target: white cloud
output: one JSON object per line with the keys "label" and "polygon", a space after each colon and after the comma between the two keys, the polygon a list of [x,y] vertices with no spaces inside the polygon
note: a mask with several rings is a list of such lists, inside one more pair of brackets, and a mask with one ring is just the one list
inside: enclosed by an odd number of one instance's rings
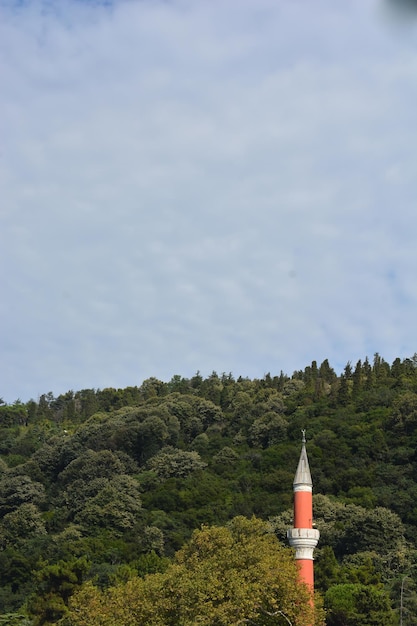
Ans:
{"label": "white cloud", "polygon": [[2,262],[4,273],[1,313],[6,368],[0,393],[9,401],[49,391],[135,384],[152,375],[164,378],[214,370],[252,376],[303,368],[312,360],[328,359],[337,367],[379,351],[387,360],[411,355],[416,349],[415,311],[415,191],[413,185],[416,160],[412,129],[416,122],[414,79],[417,61],[410,30],[399,41],[377,16],[377,2],[354,2],[344,6],[321,0],[312,8],[308,2],[170,2],[116,2],[111,6],[73,2],[43,4],[37,2],[0,8],[0,132],[4,140],[0,154]]}

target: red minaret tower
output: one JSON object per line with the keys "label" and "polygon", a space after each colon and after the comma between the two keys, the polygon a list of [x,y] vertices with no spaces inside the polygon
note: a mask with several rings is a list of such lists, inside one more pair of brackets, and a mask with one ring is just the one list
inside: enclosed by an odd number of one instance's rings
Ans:
{"label": "red minaret tower", "polygon": [[313,552],[319,540],[319,531],[313,528],[312,483],[306,448],[305,430],[302,430],[302,446],[301,453],[293,484],[294,494],[294,528],[287,530],[287,537],[291,546],[295,548],[295,557],[299,566],[300,580],[308,586],[313,594],[314,588]]}

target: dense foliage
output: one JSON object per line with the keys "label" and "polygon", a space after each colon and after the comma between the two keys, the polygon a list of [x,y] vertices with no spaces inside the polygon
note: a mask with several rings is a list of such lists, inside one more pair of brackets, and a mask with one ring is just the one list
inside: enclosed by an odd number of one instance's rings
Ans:
{"label": "dense foliage", "polygon": [[272,533],[268,533],[264,523],[254,518],[235,517],[226,527],[206,527],[194,532],[191,539],[176,555],[173,561],[164,572],[151,574],[144,577],[134,576],[127,582],[103,591],[87,583],[72,597],[68,619],[73,626],[119,626],[123,624],[151,624],[155,626],[191,626],[198,624],[209,626],[229,626],[233,624],[253,623],[262,625],[291,623],[295,626],[303,626],[314,621],[313,610],[309,603],[309,596],[306,588],[301,589],[297,579],[297,571],[293,556],[288,549],[283,548]]}
{"label": "dense foliage", "polygon": [[[50,392],[33,401],[0,406],[0,625],[83,624],[73,616],[80,598],[91,608],[141,589],[142,611],[158,585],[183,567],[182,580],[191,575],[192,550],[196,540],[195,530],[225,539],[244,518],[268,521],[270,531],[285,544],[285,529],[291,525],[292,482],[300,450],[300,429],[307,428],[308,452],[314,483],[315,519],[322,536],[316,554],[316,585],[325,599],[327,626],[376,625],[417,625],[417,556],[415,532],[417,521],[417,357],[388,363],[376,353],[371,363],[366,358],[337,376],[326,359],[320,366],[316,362],[292,375],[266,376],[262,380],[235,379],[230,375],[195,376],[189,380],[175,375],[168,384],[151,377],[136,388],[71,391],[56,398]],[[264,597],[245,616],[257,623],[286,624],[284,605],[267,604]],[[175,622],[162,612],[148,623],[195,623],[196,599],[183,583],[184,620]],[[227,623],[229,612],[222,622],[211,621],[207,597],[200,596],[199,623]],[[270,623],[258,610],[269,605]],[[231,574],[231,586],[238,575],[239,565]],[[199,585],[207,592],[207,580]]]}

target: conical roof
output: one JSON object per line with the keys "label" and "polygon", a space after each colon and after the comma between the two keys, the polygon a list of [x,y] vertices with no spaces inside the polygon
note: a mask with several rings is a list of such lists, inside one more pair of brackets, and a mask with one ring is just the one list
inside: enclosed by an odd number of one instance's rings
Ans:
{"label": "conical roof", "polygon": [[312,487],[312,482],[306,449],[305,431],[303,430],[302,448],[297,469],[296,472],[293,483],[294,486],[300,485],[304,485]]}

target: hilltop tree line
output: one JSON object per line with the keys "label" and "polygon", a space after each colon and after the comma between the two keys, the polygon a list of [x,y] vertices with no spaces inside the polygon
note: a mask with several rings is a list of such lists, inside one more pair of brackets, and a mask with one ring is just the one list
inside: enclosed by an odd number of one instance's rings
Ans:
{"label": "hilltop tree line", "polygon": [[47,393],[26,403],[0,404],[0,625],[124,626],[138,624],[289,624],[303,626],[293,556],[286,544],[285,532],[292,522],[292,482],[299,455],[302,429],[307,429],[308,452],[314,483],[314,516],[322,537],[316,552],[316,624],[323,623],[322,602],[327,626],[416,626],[417,604],[417,356],[388,363],[379,355],[346,366],[338,376],[326,360],[289,375],[266,375],[261,379],[234,378],[231,374],[172,378],[168,383],[150,377],[139,386],[122,389],[86,389],[57,396]]}

